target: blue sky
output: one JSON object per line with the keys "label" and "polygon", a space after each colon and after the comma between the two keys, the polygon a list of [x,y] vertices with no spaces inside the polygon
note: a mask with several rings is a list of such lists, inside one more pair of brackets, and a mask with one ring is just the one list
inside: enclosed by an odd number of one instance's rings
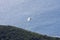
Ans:
{"label": "blue sky", "polygon": [[[11,25],[15,26],[26,29],[27,30],[28,30],[42,34],[46,34],[50,36],[60,36],[60,1],[58,0],[0,0],[0,25]],[[29,23],[27,20],[28,17],[31,17],[31,21]]]}

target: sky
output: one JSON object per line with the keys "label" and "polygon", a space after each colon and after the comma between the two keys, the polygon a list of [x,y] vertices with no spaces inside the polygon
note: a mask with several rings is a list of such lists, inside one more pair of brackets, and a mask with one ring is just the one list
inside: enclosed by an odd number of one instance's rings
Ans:
{"label": "sky", "polygon": [[[17,27],[25,29],[30,31],[35,32],[46,35],[53,36],[60,37],[60,1],[58,0],[0,0],[0,25],[8,25],[17,26]],[[32,19],[29,21],[26,20],[30,17]]]}

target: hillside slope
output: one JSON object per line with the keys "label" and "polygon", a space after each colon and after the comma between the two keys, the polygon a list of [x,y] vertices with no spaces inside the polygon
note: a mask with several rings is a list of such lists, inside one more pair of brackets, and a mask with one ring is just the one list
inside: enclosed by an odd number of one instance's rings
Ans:
{"label": "hillside slope", "polygon": [[32,32],[19,28],[12,26],[10,26],[0,25],[0,40],[60,40],[60,38],[51,37],[47,37],[49,36],[39,34]]}

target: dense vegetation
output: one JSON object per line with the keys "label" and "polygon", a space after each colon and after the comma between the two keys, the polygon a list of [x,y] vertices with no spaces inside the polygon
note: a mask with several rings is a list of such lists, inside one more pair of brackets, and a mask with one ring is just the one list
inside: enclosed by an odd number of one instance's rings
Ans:
{"label": "dense vegetation", "polygon": [[23,29],[12,26],[7,26],[3,25],[5,26],[1,25],[0,26],[0,40],[60,40],[60,38],[50,37],[49,37],[45,35],[38,34],[33,32],[27,31]]}

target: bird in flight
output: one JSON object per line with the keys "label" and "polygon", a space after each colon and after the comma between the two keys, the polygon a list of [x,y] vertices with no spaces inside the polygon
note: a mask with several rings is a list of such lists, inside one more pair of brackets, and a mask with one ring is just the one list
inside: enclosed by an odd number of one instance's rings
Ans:
{"label": "bird in flight", "polygon": [[28,17],[27,20],[28,22],[31,21],[31,17]]}

